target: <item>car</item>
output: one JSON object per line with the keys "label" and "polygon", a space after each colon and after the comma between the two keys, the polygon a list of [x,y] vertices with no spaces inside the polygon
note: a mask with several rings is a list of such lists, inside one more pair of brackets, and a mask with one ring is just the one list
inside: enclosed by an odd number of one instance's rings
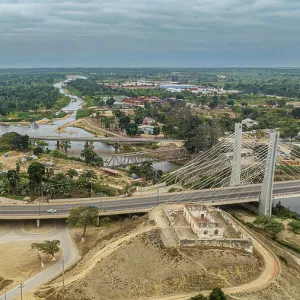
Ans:
{"label": "car", "polygon": [[89,206],[93,208],[98,208],[96,205],[92,204]]}
{"label": "car", "polygon": [[47,213],[57,213],[57,210],[53,209],[49,209],[48,211],[47,209]]}

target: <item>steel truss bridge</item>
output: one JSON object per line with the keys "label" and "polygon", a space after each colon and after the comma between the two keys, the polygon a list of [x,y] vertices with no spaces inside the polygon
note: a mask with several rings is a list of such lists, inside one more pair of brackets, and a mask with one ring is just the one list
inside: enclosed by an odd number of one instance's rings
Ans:
{"label": "steel truss bridge", "polygon": [[113,155],[112,158],[105,163],[105,166],[110,167],[116,167],[129,165],[134,164],[140,164],[144,162],[170,161],[174,161],[187,160],[190,156],[185,148],[177,148],[173,149],[163,149],[148,151],[134,152],[130,153]]}

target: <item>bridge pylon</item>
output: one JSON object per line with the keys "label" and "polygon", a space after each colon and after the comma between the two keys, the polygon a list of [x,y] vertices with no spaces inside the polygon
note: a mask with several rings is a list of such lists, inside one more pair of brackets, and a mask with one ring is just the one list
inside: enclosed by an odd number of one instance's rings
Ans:
{"label": "bridge pylon", "polygon": [[259,209],[258,211],[259,215],[262,215],[271,217],[272,213],[273,199],[273,188],[275,169],[276,160],[278,143],[279,137],[279,132],[274,132],[270,134],[270,140],[271,144],[268,150],[268,154],[266,162],[266,167],[265,174],[261,190],[259,205]]}
{"label": "bridge pylon", "polygon": [[242,124],[238,123],[235,123],[235,146],[233,156],[232,168],[231,175],[230,186],[239,186],[241,183],[241,160],[242,140]]}

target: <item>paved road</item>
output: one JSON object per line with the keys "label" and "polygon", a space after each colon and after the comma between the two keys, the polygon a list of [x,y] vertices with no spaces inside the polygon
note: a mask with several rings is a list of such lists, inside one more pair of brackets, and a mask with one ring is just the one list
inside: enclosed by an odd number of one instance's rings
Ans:
{"label": "paved road", "polygon": [[[67,199],[59,201],[54,201],[49,204],[41,204],[40,207],[36,204],[25,204],[21,205],[17,204],[13,205],[0,205],[0,218],[6,218],[10,216],[16,216],[20,218],[28,216],[49,216],[46,211],[50,208],[57,209],[57,217],[68,215],[71,209],[85,203],[99,207],[101,212],[108,214],[121,211],[128,212],[132,210],[136,212],[140,211],[141,212],[161,204],[168,202],[195,202],[202,201],[208,203],[221,203],[228,204],[234,202],[234,203],[245,202],[245,198],[251,198],[250,201],[257,201],[261,190],[261,185],[252,185],[254,186],[237,187],[233,188],[233,187],[221,189],[212,189],[176,194],[173,193],[160,195],[159,194],[149,195],[141,197],[115,198],[98,198],[76,199]],[[274,184],[274,190],[273,194],[276,199],[277,195],[290,193],[299,194],[300,192],[300,182],[292,181],[294,182],[279,182]]]}
{"label": "paved road", "polygon": [[84,141],[103,142],[107,142],[134,143],[145,143],[166,142],[184,142],[185,140],[168,139],[158,138],[139,138],[117,137],[74,137],[76,136],[70,137],[65,137],[61,135],[59,136],[30,136],[30,139],[34,140],[55,141],[67,140],[76,141],[81,141],[86,142]]}
{"label": "paved road", "polygon": [[[61,241],[61,245],[60,246],[63,252],[65,259],[65,267],[66,269],[70,267],[80,259],[79,253],[77,248],[69,234],[68,230],[66,225],[62,223],[59,224],[56,230],[47,234],[37,235],[32,235],[24,233],[21,229],[21,223],[19,222],[14,224],[7,230],[0,234],[0,244],[4,243],[26,241],[34,242],[39,241],[57,239]],[[62,273],[62,262],[60,259],[57,263],[46,269],[40,272],[34,276],[25,281],[23,290],[24,294],[35,289],[41,285],[53,279]],[[18,286],[7,291],[7,300],[11,300],[15,299],[20,296],[20,290]],[[4,297],[3,293],[0,295]]]}

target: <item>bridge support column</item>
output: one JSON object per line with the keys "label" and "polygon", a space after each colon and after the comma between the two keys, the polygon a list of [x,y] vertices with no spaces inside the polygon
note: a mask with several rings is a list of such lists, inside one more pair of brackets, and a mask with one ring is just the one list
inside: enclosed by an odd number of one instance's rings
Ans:
{"label": "bridge support column", "polygon": [[273,200],[273,188],[275,168],[276,159],[277,153],[277,149],[279,137],[279,132],[275,132],[270,134],[270,139],[271,145],[269,149],[268,154],[265,174],[260,196],[259,208],[258,213],[259,211],[259,215],[270,216],[271,216],[272,212]]}
{"label": "bridge support column", "polygon": [[40,219],[37,219],[37,221],[36,228],[40,228]]}
{"label": "bridge support column", "polygon": [[238,186],[242,183],[240,182],[241,172],[241,160],[242,140],[242,124],[236,122],[235,127],[235,147],[233,157],[232,168],[231,175],[230,186]]}

